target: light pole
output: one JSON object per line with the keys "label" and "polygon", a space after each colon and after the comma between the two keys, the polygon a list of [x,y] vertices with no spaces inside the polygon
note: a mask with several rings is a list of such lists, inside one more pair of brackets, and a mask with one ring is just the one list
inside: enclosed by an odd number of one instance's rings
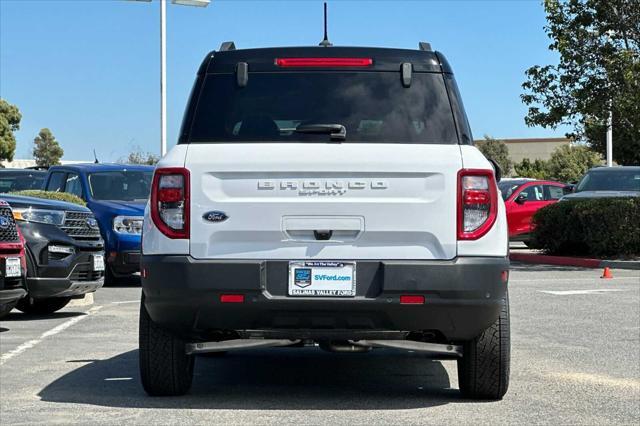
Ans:
{"label": "light pole", "polygon": [[[160,107],[161,143],[160,152],[162,157],[166,154],[167,148],[167,130],[166,119],[167,115],[166,100],[167,96],[166,91],[166,6],[167,0],[159,0],[160,4],[160,87],[161,103]],[[171,0],[172,4],[188,6],[205,7],[209,5],[210,0]],[[131,0],[134,1],[150,2],[153,0]]]}
{"label": "light pole", "polygon": [[613,131],[613,118],[612,105],[609,110],[609,114],[607,122],[606,145],[606,163],[607,167],[612,167],[612,153]]}

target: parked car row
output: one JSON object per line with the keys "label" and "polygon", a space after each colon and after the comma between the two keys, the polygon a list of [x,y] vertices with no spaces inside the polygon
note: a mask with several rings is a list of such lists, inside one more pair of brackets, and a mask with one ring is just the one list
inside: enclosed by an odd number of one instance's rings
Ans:
{"label": "parked car row", "polygon": [[150,166],[109,164],[80,164],[67,166],[55,166],[50,168],[44,183],[44,190],[49,191],[69,193],[77,196],[84,200],[96,219],[105,245],[107,283],[112,282],[139,272],[141,236],[144,209],[149,196],[154,167]]}
{"label": "parked car row", "polygon": [[532,220],[535,213],[542,208],[559,201],[612,197],[640,197],[640,167],[632,166],[621,166],[619,167],[599,167],[589,170],[581,180],[575,185],[551,181],[521,178],[511,179],[502,179],[498,186],[505,203],[510,240],[528,242],[532,229]]}
{"label": "parked car row", "polygon": [[74,298],[79,298],[102,287],[105,282],[110,283],[139,271],[140,246],[143,211],[149,194],[154,167],[96,164],[51,167],[47,172],[29,170],[0,170],[0,190],[12,192],[28,189],[38,189],[76,195],[86,202],[86,207],[68,202],[0,192],[0,276],[2,280],[0,287],[0,316],[5,315],[15,307],[25,313],[45,314],[54,312],[64,307]]}

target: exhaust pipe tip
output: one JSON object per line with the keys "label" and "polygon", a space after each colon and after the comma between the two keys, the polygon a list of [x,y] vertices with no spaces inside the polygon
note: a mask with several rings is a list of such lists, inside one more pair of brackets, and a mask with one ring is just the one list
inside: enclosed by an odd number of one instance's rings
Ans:
{"label": "exhaust pipe tip", "polygon": [[348,341],[320,341],[318,343],[320,348],[328,352],[339,353],[363,353],[371,351],[372,347],[371,346],[359,345],[354,344]]}

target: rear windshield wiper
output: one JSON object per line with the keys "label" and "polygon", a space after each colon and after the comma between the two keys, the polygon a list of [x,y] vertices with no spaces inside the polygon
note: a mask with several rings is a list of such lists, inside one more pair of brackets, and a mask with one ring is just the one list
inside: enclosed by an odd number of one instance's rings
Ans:
{"label": "rear windshield wiper", "polygon": [[315,134],[326,134],[330,135],[330,141],[342,141],[346,140],[346,129],[344,125],[338,124],[304,124],[296,127],[295,131],[296,133]]}

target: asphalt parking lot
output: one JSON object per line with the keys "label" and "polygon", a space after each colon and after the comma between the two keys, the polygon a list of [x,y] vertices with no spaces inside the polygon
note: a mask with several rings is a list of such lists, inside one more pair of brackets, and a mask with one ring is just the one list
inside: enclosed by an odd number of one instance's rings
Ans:
{"label": "asphalt parking lot", "polygon": [[417,353],[379,349],[367,354],[330,354],[315,348],[286,348],[229,353],[221,357],[197,358],[193,390],[183,398],[149,398],[143,391],[138,378],[137,329],[140,289],[134,285],[100,289],[92,306],[69,307],[48,317],[27,317],[15,311],[0,324],[0,424],[72,423],[133,424],[277,423],[300,424],[339,423],[436,423],[533,423],[638,424],[640,420],[640,271],[614,270],[613,280],[599,279],[599,270],[533,265],[513,265],[510,286],[512,322],[512,353],[511,388],[501,402],[472,402],[459,397],[455,361],[432,361]]}

